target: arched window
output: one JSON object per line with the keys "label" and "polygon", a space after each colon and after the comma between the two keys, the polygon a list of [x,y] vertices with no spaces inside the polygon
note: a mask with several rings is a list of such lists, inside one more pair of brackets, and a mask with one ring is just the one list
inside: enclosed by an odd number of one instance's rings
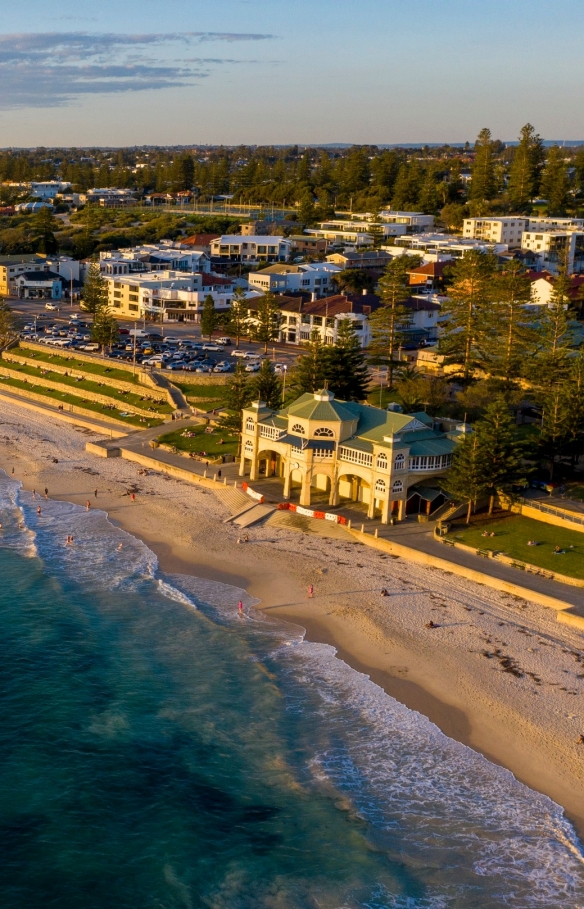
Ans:
{"label": "arched window", "polygon": [[386,488],[385,480],[379,479],[376,482],[375,487],[375,491],[376,493],[385,494]]}
{"label": "arched window", "polygon": [[403,481],[400,480],[396,480],[392,485],[392,494],[399,494],[403,492]]}
{"label": "arched window", "polygon": [[255,426],[253,418],[249,417],[248,417],[246,421],[246,432],[253,432]]}
{"label": "arched window", "polygon": [[299,424],[294,424],[292,427],[291,432],[300,435],[304,435],[305,433],[304,427]]}
{"label": "arched window", "polygon": [[398,454],[395,459],[394,464],[394,469],[396,470],[400,470],[404,468],[405,460],[405,456],[402,454]]}
{"label": "arched window", "polygon": [[334,437],[334,433],[331,429],[324,427],[318,427],[314,432],[314,437],[325,437],[330,438]]}
{"label": "arched window", "polygon": [[377,462],[376,463],[377,469],[387,470],[388,466],[388,459],[386,454],[380,453],[377,458]]}
{"label": "arched window", "polygon": [[253,452],[253,443],[251,440],[247,440],[245,444],[245,453],[248,454],[252,454]]}

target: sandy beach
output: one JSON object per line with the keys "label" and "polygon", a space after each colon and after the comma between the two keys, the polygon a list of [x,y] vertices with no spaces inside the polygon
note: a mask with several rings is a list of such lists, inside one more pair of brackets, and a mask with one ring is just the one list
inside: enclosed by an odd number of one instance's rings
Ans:
{"label": "sandy beach", "polygon": [[[139,465],[119,459],[101,459],[85,452],[85,443],[99,435],[2,403],[0,415],[0,466],[29,490],[49,491],[49,496],[105,509],[113,522],[145,541],[157,555],[162,570],[219,580],[246,589],[267,617],[283,618],[305,628],[309,639],[335,645],[339,657],[368,675],[391,695],[434,721],[446,734],[466,744],[512,771],[517,778],[559,802],[582,836],[584,832],[584,745],[578,742],[584,731],[584,635],[556,623],[556,613],[443,572],[393,558],[351,540],[333,539],[267,525],[249,529],[249,544],[237,545],[238,529],[223,522],[229,512],[212,491],[153,473],[139,475]],[[306,597],[309,583],[315,585],[314,599]],[[390,596],[379,596],[385,586]],[[432,620],[438,628],[425,627]]]}

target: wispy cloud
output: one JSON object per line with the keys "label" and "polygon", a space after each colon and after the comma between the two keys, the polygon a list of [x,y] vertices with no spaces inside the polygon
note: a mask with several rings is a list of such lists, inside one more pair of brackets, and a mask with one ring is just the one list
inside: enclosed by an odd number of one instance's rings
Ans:
{"label": "wispy cloud", "polygon": [[214,32],[197,32],[154,34],[128,34],[67,32],[63,33],[25,33],[0,35],[0,79],[2,86],[0,107],[9,108],[28,106],[62,106],[85,94],[120,93],[188,86],[210,75],[213,66],[243,62],[232,58],[214,57],[181,57],[177,49],[205,43],[261,42],[275,37],[268,34]]}

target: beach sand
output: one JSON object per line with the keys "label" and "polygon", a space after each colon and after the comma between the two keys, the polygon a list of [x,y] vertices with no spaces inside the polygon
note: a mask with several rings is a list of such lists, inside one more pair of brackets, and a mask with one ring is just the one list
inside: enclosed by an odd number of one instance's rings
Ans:
{"label": "beach sand", "polygon": [[[265,615],[302,625],[309,639],[334,645],[340,658],[370,677],[399,701],[429,717],[442,731],[509,769],[517,778],[561,804],[579,832],[584,837],[584,745],[577,743],[584,730],[584,635],[557,623],[555,612],[450,574],[391,557],[350,540],[334,539],[268,525],[249,528],[249,544],[237,545],[238,528],[222,523],[229,513],[212,491],[153,473],[141,477],[138,464],[118,459],[102,459],[84,452],[85,443],[99,436],[2,402],[0,414],[0,467],[39,494],[47,487],[50,496],[106,510],[112,521],[147,543],[156,554],[162,571],[195,575],[245,588]],[[309,583],[315,586],[315,598],[306,596]],[[390,592],[388,597],[379,596],[383,586]],[[438,628],[425,628],[430,619]]]}

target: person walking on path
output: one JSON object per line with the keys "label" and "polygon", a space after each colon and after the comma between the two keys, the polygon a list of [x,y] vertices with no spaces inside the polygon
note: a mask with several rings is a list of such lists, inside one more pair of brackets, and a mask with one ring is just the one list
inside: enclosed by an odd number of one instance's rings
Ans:
{"label": "person walking on path", "polygon": [[309,598],[313,598],[314,592],[314,585],[310,584],[308,588],[308,596]]}

